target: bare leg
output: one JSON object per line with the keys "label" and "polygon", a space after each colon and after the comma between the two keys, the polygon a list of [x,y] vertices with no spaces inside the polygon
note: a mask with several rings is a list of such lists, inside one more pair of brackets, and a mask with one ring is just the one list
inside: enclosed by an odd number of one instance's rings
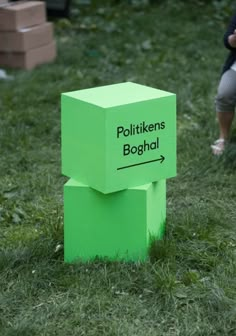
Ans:
{"label": "bare leg", "polygon": [[218,112],[217,115],[219,124],[219,128],[220,134],[219,139],[215,141],[215,142],[211,147],[214,155],[221,155],[223,152],[228,139],[229,139],[231,126],[234,118],[234,112]]}
{"label": "bare leg", "polygon": [[221,139],[228,140],[230,133],[231,126],[234,118],[234,112],[218,112],[217,114],[219,125],[220,130],[220,134],[219,138]]}
{"label": "bare leg", "polygon": [[219,139],[215,141],[213,145],[211,146],[212,150],[215,155],[219,155],[223,153],[226,144],[229,138],[230,134],[231,127],[234,117],[234,112],[236,104],[236,71],[229,69],[222,75],[218,88],[216,99],[215,99],[217,115],[219,126]]}

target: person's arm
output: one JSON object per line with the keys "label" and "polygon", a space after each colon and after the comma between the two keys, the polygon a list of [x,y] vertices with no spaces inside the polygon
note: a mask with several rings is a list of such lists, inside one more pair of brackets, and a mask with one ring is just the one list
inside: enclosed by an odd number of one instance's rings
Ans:
{"label": "person's arm", "polygon": [[224,35],[224,43],[225,47],[231,50],[232,50],[236,49],[236,15],[234,15],[231,20],[227,30],[225,34]]}

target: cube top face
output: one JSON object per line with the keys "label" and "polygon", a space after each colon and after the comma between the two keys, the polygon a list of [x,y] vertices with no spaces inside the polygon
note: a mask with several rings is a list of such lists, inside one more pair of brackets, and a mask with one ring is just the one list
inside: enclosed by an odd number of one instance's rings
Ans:
{"label": "cube top face", "polygon": [[109,108],[129,104],[137,103],[143,101],[165,97],[173,94],[160,90],[142,85],[130,82],[126,82],[124,83],[110,85],[94,88],[81,90],[67,93],[67,95],[73,98],[104,108]]}
{"label": "cube top face", "polygon": [[123,83],[100,88],[90,89],[67,93],[62,95],[62,170],[64,174],[104,193],[109,193],[176,176],[176,95],[133,83]]}

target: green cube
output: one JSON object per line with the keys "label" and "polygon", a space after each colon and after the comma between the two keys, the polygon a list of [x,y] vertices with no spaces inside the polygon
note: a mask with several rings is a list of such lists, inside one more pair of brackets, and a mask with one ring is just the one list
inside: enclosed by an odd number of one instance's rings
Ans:
{"label": "green cube", "polygon": [[71,92],[62,94],[62,171],[64,175],[75,179],[105,194],[172,177],[176,175],[176,98],[175,94],[133,83],[127,82],[125,83],[117,84]]}
{"label": "green cube", "polygon": [[153,239],[161,239],[163,235],[166,217],[166,181],[164,180],[106,195],[95,190],[72,179],[71,179],[64,185],[64,257],[66,262],[85,261],[90,261],[97,257],[106,258],[110,260],[143,261],[147,258],[149,246]]}

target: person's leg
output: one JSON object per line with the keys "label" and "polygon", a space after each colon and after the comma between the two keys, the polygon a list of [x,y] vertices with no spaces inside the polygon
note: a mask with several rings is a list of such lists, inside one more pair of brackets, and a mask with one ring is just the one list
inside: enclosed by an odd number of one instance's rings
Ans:
{"label": "person's leg", "polygon": [[220,134],[219,138],[222,139],[228,140],[230,135],[231,126],[234,118],[234,111],[230,111],[232,112],[218,112],[217,115],[219,124]]}
{"label": "person's leg", "polygon": [[216,99],[216,109],[219,126],[219,139],[215,141],[215,143],[211,146],[214,154],[219,155],[224,151],[225,145],[229,138],[230,134],[231,127],[234,117],[234,113],[236,102],[236,71],[230,69],[224,73],[221,79],[219,84],[218,91]]}

